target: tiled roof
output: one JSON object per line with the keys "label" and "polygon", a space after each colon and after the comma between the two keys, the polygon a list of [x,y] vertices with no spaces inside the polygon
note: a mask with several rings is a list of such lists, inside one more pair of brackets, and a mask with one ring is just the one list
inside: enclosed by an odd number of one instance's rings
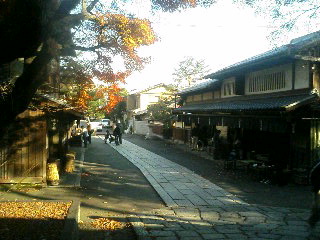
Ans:
{"label": "tiled roof", "polygon": [[236,97],[230,98],[219,101],[209,103],[193,104],[188,104],[179,108],[175,109],[174,112],[198,111],[205,112],[219,111],[222,112],[245,111],[264,110],[271,110],[288,111],[305,104],[309,103],[318,98],[318,96],[314,94],[303,94],[299,95],[284,96],[270,97],[254,98],[246,97],[248,98]]}
{"label": "tiled roof", "polygon": [[272,57],[279,56],[284,56],[288,53],[289,45],[285,45],[285,46],[280,47],[266,52],[249,58],[221,69],[216,72],[210,74],[204,77],[205,78],[217,78],[219,74],[223,74],[227,72],[235,70],[242,67],[246,65],[252,64],[258,61],[262,61]]}
{"label": "tiled roof", "polygon": [[149,91],[150,90],[162,87],[167,87],[167,85],[163,83],[160,83],[152,86],[148,86],[150,87],[140,90],[135,90],[130,93],[130,95],[135,94],[137,94]]}
{"label": "tiled roof", "polygon": [[210,80],[203,82],[199,84],[197,84],[191,87],[184,89],[177,94],[182,95],[187,94],[193,92],[191,93],[198,91],[206,89],[208,89],[208,90],[215,85],[218,81],[219,80],[214,80],[210,79]]}
{"label": "tiled roof", "polygon": [[[29,108],[33,108],[35,107],[39,109],[55,112],[61,111],[69,113],[78,117],[83,117],[83,112],[79,112],[81,111],[75,109],[71,106],[67,104],[64,100],[60,100],[48,94],[44,94],[36,93],[32,100],[32,102],[29,106]],[[41,104],[42,102],[42,106],[40,106]]]}
{"label": "tiled roof", "polygon": [[252,57],[226,67],[208,75],[203,78],[219,78],[225,74],[231,74],[233,72],[251,65],[256,64],[263,61],[274,61],[271,59],[278,58],[289,58],[294,56],[294,50],[300,49],[302,47],[307,46],[311,44],[319,44],[320,40],[320,31],[312,33],[291,40],[289,44],[284,45],[280,47],[266,52]]}

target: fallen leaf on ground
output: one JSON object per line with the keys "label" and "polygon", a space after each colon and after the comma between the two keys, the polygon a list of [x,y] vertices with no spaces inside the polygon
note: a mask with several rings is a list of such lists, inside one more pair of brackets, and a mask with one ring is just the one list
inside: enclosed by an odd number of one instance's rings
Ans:
{"label": "fallen leaf on ground", "polygon": [[39,202],[39,200],[36,202],[24,201],[8,202],[0,202],[0,226],[7,231],[1,233],[0,240],[21,239],[45,239],[49,240],[58,239],[64,224],[64,221],[67,215],[71,202]]}
{"label": "fallen leaf on ground", "polygon": [[91,223],[93,227],[104,230],[115,231],[113,230],[122,229],[130,226],[129,225],[128,223],[121,223],[121,222],[106,218],[98,218]]}

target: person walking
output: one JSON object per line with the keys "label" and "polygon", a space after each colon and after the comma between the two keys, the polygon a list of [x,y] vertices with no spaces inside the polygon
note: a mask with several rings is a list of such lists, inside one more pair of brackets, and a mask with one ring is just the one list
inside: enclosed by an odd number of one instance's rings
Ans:
{"label": "person walking", "polygon": [[213,159],[220,159],[221,155],[221,141],[220,136],[221,132],[220,130],[216,130],[213,137]]}
{"label": "person walking", "polygon": [[91,137],[92,133],[91,124],[90,123],[87,125],[88,139],[89,144],[91,144]]}
{"label": "person walking", "polygon": [[122,135],[120,127],[120,124],[118,123],[117,122],[116,127],[113,132],[114,138],[115,136],[115,141],[116,145],[122,144]]}
{"label": "person walking", "polygon": [[83,126],[81,126],[82,132],[82,138],[84,145],[84,147],[87,147],[88,136],[88,132],[87,128],[86,128]]}
{"label": "person walking", "polygon": [[192,129],[191,134],[191,138],[192,150],[197,150],[198,148],[198,143],[200,131],[200,128],[198,123],[196,123],[194,128]]}
{"label": "person walking", "polygon": [[110,139],[109,138],[110,138],[110,134],[109,130],[106,130],[105,139],[104,137],[104,142],[107,143],[108,139],[109,139],[110,143],[111,143]]}

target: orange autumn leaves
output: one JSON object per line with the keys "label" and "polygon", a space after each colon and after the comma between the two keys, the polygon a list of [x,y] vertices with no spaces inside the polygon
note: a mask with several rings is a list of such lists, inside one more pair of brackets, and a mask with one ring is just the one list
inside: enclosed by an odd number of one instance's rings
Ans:
{"label": "orange autumn leaves", "polygon": [[88,110],[89,106],[89,102],[94,100],[98,98],[102,99],[106,99],[106,104],[102,106],[98,109],[95,110],[98,111],[106,113],[107,113],[111,112],[114,107],[120,102],[123,100],[123,97],[120,95],[121,89],[116,83],[112,83],[107,86],[100,86],[97,88],[92,84],[83,85],[79,91],[77,96],[69,97],[66,99],[68,103],[76,109],[82,112],[86,112]]}
{"label": "orange autumn leaves", "polygon": [[[117,41],[113,41],[113,47],[120,49],[124,53],[132,60],[138,64],[142,64],[141,58],[136,53],[137,48],[143,45],[151,45],[156,41],[156,37],[149,21],[145,19],[132,18],[121,14],[107,14],[97,16],[96,19],[100,27],[99,36],[98,38],[101,43],[108,42],[112,36],[111,32],[115,32],[117,37]],[[127,76],[131,74],[130,69],[126,71],[114,74],[106,73],[100,74],[99,79],[108,84],[108,87],[100,88],[100,90],[96,93],[107,97],[107,104],[102,108],[106,113],[110,113],[119,102],[123,101],[123,98],[120,94],[121,89],[119,88],[118,83],[124,83]]]}
{"label": "orange autumn leaves", "polygon": [[[98,14],[92,19],[95,24],[91,25],[94,32],[96,33],[95,38],[96,45],[109,51],[96,50],[97,57],[95,66],[90,70],[91,79],[97,79],[104,83],[97,87],[92,84],[87,85],[85,84],[79,89],[76,97],[74,96],[70,103],[79,110],[85,112],[93,105],[97,107],[96,111],[102,112],[107,114],[112,111],[117,104],[123,100],[119,83],[125,83],[126,77],[130,75],[132,71],[142,67],[145,59],[139,57],[136,51],[140,46],[153,44],[157,39],[149,21],[145,19],[139,19],[126,16],[122,14],[116,14],[108,13],[106,14]],[[113,61],[112,56],[122,56],[126,70],[115,73],[109,65]],[[89,103],[99,98],[104,100],[99,104],[91,104]]]}
{"label": "orange autumn leaves", "polygon": [[123,98],[120,94],[121,89],[116,85],[118,84],[114,84],[106,88],[105,90],[107,94],[107,104],[103,107],[103,111],[107,112],[105,113],[110,113],[114,108],[117,104],[123,100]]}
{"label": "orange autumn leaves", "polygon": [[116,84],[114,83],[104,87],[100,86],[95,95],[96,98],[106,98],[107,104],[106,104],[99,110],[109,114],[113,109],[119,102],[123,101],[123,98],[120,93],[121,92],[121,88]]}
{"label": "orange autumn leaves", "polygon": [[145,19],[130,18],[120,14],[106,14],[104,15],[97,16],[97,20],[101,28],[100,31],[100,38],[103,39],[103,35],[106,31],[110,31],[112,30],[117,32],[121,40],[123,45],[130,49],[134,49],[142,45],[149,45],[153,43],[156,39],[154,32],[149,21]]}
{"label": "orange autumn leaves", "polygon": [[[123,98],[120,93],[121,91],[119,84],[124,83],[127,76],[129,76],[133,69],[131,64],[139,66],[143,65],[143,60],[137,55],[136,50],[139,47],[143,45],[149,45],[155,42],[156,38],[149,21],[144,19],[131,18],[121,14],[109,14],[96,15],[95,20],[96,26],[95,30],[98,34],[96,39],[99,45],[109,48],[117,54],[119,54],[125,59],[127,69],[122,72],[113,73],[111,69],[107,67],[108,71],[104,71],[99,68],[93,69],[91,73],[93,78],[95,78],[103,82],[98,88],[91,84],[83,86],[79,91],[77,97],[73,99],[72,103],[77,109],[85,112],[88,110],[89,102],[98,99],[96,98],[104,99],[106,103],[95,111],[102,111],[105,113],[110,113],[117,104],[123,100]],[[102,64],[109,64],[112,60],[111,55],[105,55],[97,51],[99,54],[97,65]]]}
{"label": "orange autumn leaves", "polygon": [[[121,14],[112,14],[108,13],[103,15],[97,15],[96,20],[100,26],[98,39],[101,45],[107,42],[113,47],[119,49],[124,53],[128,55],[131,59],[136,61],[139,64],[141,60],[140,57],[137,55],[135,50],[139,47],[143,45],[148,45],[152,44],[156,41],[156,37],[154,32],[149,21],[145,19],[140,19],[127,17]],[[111,33],[115,33],[116,37]]]}
{"label": "orange autumn leaves", "polygon": [[70,105],[76,110],[83,112],[87,110],[88,106],[88,102],[92,99],[92,96],[90,94],[91,89],[93,88],[93,84],[81,84],[81,86],[77,85],[75,85],[68,88],[72,88],[72,94],[71,92],[66,96],[65,97],[66,102]]}

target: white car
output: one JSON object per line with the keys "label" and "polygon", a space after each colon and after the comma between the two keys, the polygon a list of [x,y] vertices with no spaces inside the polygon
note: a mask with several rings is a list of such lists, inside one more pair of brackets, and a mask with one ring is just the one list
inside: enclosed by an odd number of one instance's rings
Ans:
{"label": "white car", "polygon": [[88,123],[87,120],[80,120],[79,127],[81,128],[82,127],[87,128]]}
{"label": "white car", "polygon": [[91,120],[90,125],[91,125],[91,129],[95,130],[102,129],[102,124],[100,119],[93,119],[95,120]]}
{"label": "white car", "polygon": [[111,123],[110,119],[102,119],[101,121],[103,129],[104,128],[111,128]]}

